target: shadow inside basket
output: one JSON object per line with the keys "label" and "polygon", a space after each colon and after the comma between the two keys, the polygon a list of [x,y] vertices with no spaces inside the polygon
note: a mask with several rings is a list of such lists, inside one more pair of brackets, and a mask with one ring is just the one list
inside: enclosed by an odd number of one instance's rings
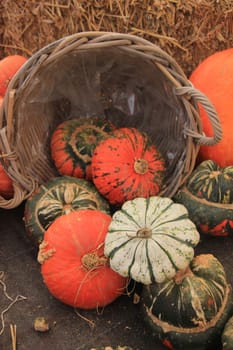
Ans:
{"label": "shadow inside basket", "polygon": [[17,117],[15,121],[17,128],[14,141],[17,146],[20,163],[24,164],[25,170],[40,183],[45,181],[52,176],[56,175],[56,171],[50,157],[50,137],[56,126],[65,120],[83,117],[89,118],[95,116],[109,119],[118,127],[134,127],[141,131],[146,132],[167,161],[166,183],[173,176],[175,171],[179,172],[179,163],[181,167],[186,154],[186,139],[184,133],[184,127],[187,122],[187,115],[183,105],[174,93],[174,86],[152,61],[140,55],[136,55],[118,47],[73,51],[65,55],[61,55],[47,64],[42,64],[32,77],[20,86],[18,90],[20,97],[16,102],[15,107]]}

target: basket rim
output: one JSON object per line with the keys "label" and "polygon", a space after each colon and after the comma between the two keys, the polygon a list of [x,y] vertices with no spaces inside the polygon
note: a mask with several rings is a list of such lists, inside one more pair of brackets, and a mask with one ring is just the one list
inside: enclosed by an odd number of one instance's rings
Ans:
{"label": "basket rim", "polygon": [[[10,166],[5,166],[6,170],[11,178],[21,186],[25,197],[25,191],[30,193],[40,184],[35,184],[35,181],[28,176],[24,169],[17,164],[16,160],[11,160],[9,155],[15,154],[15,149],[12,143],[13,135],[18,131],[14,129],[14,109],[16,101],[20,99],[20,94],[24,91],[39,69],[43,69],[44,66],[63,55],[73,51],[88,50],[99,48],[117,47],[129,52],[152,60],[162,73],[171,83],[174,88],[174,93],[180,98],[188,117],[191,128],[185,128],[184,131],[187,141],[187,145],[186,158],[181,172],[177,172],[175,179],[171,185],[170,194],[171,197],[184,182],[194,167],[197,154],[201,143],[212,144],[219,142],[222,136],[222,132],[216,111],[208,99],[199,91],[194,88],[177,62],[173,58],[157,45],[152,43],[145,39],[133,34],[99,31],[90,31],[86,32],[79,32],[59,39],[45,46],[38,51],[24,63],[9,83],[0,111],[0,146],[5,158],[9,157]],[[203,135],[202,124],[200,119],[198,103],[202,104],[209,114],[213,125],[214,133],[213,137],[207,138]],[[166,191],[160,195],[167,195]],[[1,155],[0,160],[3,163]],[[17,201],[21,201],[21,197]]]}

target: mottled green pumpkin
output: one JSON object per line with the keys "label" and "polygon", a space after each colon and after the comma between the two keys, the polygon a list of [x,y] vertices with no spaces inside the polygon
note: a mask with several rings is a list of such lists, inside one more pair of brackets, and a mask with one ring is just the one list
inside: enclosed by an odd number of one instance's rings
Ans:
{"label": "mottled green pumpkin", "polygon": [[187,182],[187,187],[190,192],[200,198],[203,198],[211,202],[221,203],[226,204],[233,203],[233,166],[222,168],[215,162],[211,160],[207,160],[200,163],[191,175]]}
{"label": "mottled green pumpkin", "polygon": [[51,149],[51,157],[60,175],[65,175],[92,180],[92,168],[91,170],[92,156],[93,152],[97,144],[116,128],[110,121],[109,121],[104,118],[91,117],[93,118],[81,118],[66,120],[56,127],[51,137],[50,147]]}
{"label": "mottled green pumpkin", "polygon": [[233,316],[231,316],[225,325],[223,330],[221,339],[222,343],[222,350],[233,350]]}
{"label": "mottled green pumpkin", "polygon": [[29,237],[37,246],[43,239],[44,233],[55,219],[62,215],[67,214],[72,211],[82,209],[94,209],[103,211],[109,214],[110,210],[109,204],[98,192],[93,184],[87,180],[66,176],[62,176],[51,179],[47,183],[40,186],[27,200],[25,204],[24,219],[26,231]]}
{"label": "mottled green pumpkin", "polygon": [[155,339],[171,349],[200,350],[209,349],[213,349],[213,344],[220,342],[221,334],[224,326],[232,313],[232,292],[231,287],[227,282],[225,271],[223,266],[216,257],[211,254],[202,254],[194,257],[189,267],[184,270],[179,271],[174,278],[165,282],[160,284],[154,283],[143,287],[140,302],[141,307],[144,319]]}

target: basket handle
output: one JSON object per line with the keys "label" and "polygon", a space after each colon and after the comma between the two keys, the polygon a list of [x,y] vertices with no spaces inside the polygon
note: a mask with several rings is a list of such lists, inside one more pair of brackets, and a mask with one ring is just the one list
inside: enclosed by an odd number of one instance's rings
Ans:
{"label": "basket handle", "polygon": [[187,128],[185,129],[185,133],[190,136],[191,136],[197,140],[198,144],[206,145],[209,146],[214,145],[221,141],[222,137],[222,128],[216,111],[214,107],[208,98],[200,91],[196,89],[191,85],[189,86],[182,87],[178,87],[174,90],[176,94],[181,96],[186,94],[190,97],[195,99],[196,101],[200,103],[207,113],[210,121],[213,128],[214,134],[212,137],[208,137],[203,134],[200,134],[192,130]]}

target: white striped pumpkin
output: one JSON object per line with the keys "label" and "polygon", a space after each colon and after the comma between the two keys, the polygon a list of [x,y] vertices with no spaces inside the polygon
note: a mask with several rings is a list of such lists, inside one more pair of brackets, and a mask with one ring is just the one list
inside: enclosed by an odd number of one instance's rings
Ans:
{"label": "white striped pumpkin", "polygon": [[138,198],[125,202],[120,210],[116,211],[113,215],[105,241],[105,255],[109,257],[110,264],[111,268],[123,276],[130,277],[136,281],[145,284],[149,284],[155,281],[160,283],[173,277],[177,271],[188,266],[194,255],[194,248],[199,241],[199,234],[193,222],[189,219],[187,209],[181,204],[174,203],[170,198],[155,196],[145,198]]}

